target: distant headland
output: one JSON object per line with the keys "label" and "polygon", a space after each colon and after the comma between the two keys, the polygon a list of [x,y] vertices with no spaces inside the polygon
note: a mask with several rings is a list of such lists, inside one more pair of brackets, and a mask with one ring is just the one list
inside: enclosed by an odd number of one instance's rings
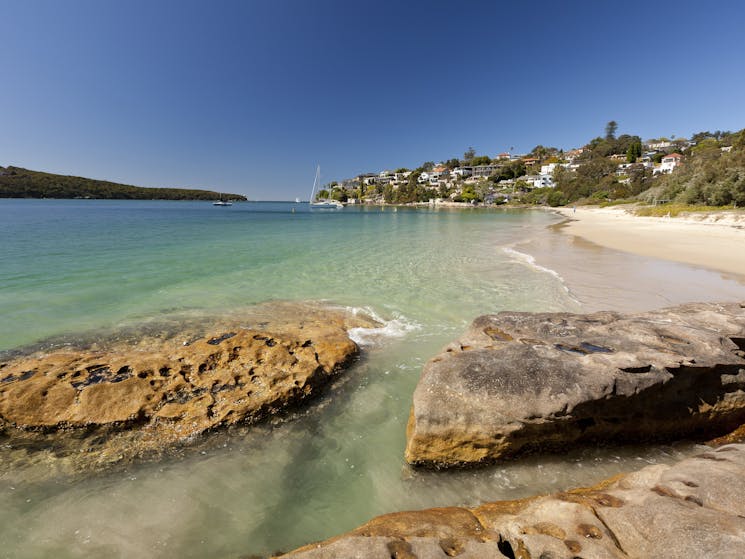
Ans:
{"label": "distant headland", "polygon": [[149,200],[216,200],[245,201],[246,197],[242,195],[195,189],[141,187],[81,177],[61,175],[25,169],[19,167],[0,167],[0,198],[46,198],[69,199],[75,198]]}

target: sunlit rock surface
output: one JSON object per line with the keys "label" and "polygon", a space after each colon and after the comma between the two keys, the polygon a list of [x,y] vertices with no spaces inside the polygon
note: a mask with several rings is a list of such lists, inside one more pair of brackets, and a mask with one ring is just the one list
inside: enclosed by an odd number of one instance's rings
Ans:
{"label": "sunlit rock surface", "polygon": [[218,427],[261,420],[312,396],[357,355],[359,347],[347,336],[349,328],[377,326],[372,320],[337,310],[277,303],[242,319],[236,316],[171,327],[133,340],[132,336],[75,347],[67,346],[13,357],[0,364],[0,424],[5,449],[55,445],[64,449],[70,442],[93,461],[106,463],[161,450]]}
{"label": "sunlit rock surface", "polygon": [[736,558],[745,556],[745,444],[725,446],[682,461],[672,466],[654,465],[631,474],[618,476],[594,487],[515,501],[494,502],[474,508],[455,507],[389,514],[377,518],[349,533],[318,544],[310,545],[281,557],[291,559],[355,558],[360,559],[445,559],[450,556],[465,559],[506,557],[516,559],[622,559],[701,557]]}
{"label": "sunlit rock surface", "polygon": [[438,467],[488,462],[527,451],[554,450],[582,443],[618,443],[691,438],[702,440],[722,435],[745,424],[745,307],[736,304],[692,304],[629,316],[609,311],[592,314],[504,312],[477,318],[463,337],[426,363],[414,395],[407,435],[406,460],[412,464]]}

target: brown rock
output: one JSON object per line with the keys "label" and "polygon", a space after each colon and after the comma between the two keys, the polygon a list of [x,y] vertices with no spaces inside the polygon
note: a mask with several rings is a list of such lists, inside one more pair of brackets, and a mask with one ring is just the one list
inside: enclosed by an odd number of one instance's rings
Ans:
{"label": "brown rock", "polygon": [[[136,344],[115,342],[104,348],[64,349],[11,359],[0,366],[0,426],[11,440],[37,432],[41,436],[52,437],[65,432],[84,429],[96,435],[105,434],[112,443],[125,445],[118,452],[139,454],[164,448],[214,428],[244,422],[254,422],[304,400],[314,394],[355,357],[359,349],[346,333],[351,326],[373,325],[368,319],[351,317],[336,311],[316,311],[295,315],[294,324],[283,321],[262,324],[262,329],[248,328],[235,321],[211,324],[198,335],[194,329],[168,336],[140,339]],[[114,438],[111,433],[137,433],[136,437]]]}
{"label": "brown rock", "polygon": [[745,423],[745,310],[740,304],[691,304],[659,311],[629,315],[607,312],[591,314],[506,312],[477,318],[464,336],[426,364],[415,392],[407,433],[406,460],[413,464],[436,467],[480,463],[535,450],[555,450],[580,443],[614,442],[695,438],[702,440],[727,433]]}
{"label": "brown rock", "polygon": [[680,462],[672,466],[651,466],[629,475],[618,476],[595,487],[517,501],[491,503],[470,509],[457,507],[384,515],[345,535],[304,547],[281,557],[288,559],[375,558],[403,557],[419,559],[470,558],[561,559],[631,559],[695,557],[737,558],[745,556],[745,445],[730,445]]}

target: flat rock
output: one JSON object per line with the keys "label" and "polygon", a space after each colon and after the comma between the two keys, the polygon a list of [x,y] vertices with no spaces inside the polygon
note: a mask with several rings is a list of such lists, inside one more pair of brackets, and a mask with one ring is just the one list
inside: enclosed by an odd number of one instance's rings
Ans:
{"label": "flat rock", "polygon": [[[11,358],[0,364],[0,429],[7,446],[29,446],[29,441],[50,442],[89,439],[106,442],[90,457],[108,462],[163,449],[219,427],[258,421],[310,398],[358,354],[358,346],[347,336],[349,328],[375,325],[370,320],[339,311],[294,305],[287,316],[278,318],[287,308],[277,303],[273,317],[257,322],[237,319],[215,320],[206,324],[196,324],[164,334],[90,344],[86,347],[64,347]],[[87,455],[93,446],[82,446]]]}
{"label": "flat rock", "polygon": [[489,462],[528,451],[558,450],[575,444],[633,442],[687,438],[702,440],[723,435],[745,424],[745,307],[736,304],[692,304],[629,316],[609,311],[592,314],[506,312],[478,317],[462,338],[426,363],[414,395],[407,433],[406,459],[410,464],[439,467]]}
{"label": "flat rock", "polygon": [[521,500],[489,503],[475,508],[454,507],[388,514],[377,518],[347,534],[301,548],[282,557],[288,559],[356,558],[443,559],[450,557],[469,559],[506,557],[516,559],[634,559],[695,557],[738,558],[745,556],[745,445],[733,444],[684,460],[672,466],[654,465],[631,474],[618,476],[592,487]]}

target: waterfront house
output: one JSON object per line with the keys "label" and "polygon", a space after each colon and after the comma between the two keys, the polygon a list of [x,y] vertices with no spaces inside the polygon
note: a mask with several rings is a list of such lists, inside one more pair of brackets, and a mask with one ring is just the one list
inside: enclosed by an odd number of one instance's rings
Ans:
{"label": "waterfront house", "polygon": [[446,166],[438,165],[431,170],[422,172],[419,178],[418,182],[423,183],[428,183],[432,186],[437,186],[441,181],[445,181],[448,177],[449,171]]}

